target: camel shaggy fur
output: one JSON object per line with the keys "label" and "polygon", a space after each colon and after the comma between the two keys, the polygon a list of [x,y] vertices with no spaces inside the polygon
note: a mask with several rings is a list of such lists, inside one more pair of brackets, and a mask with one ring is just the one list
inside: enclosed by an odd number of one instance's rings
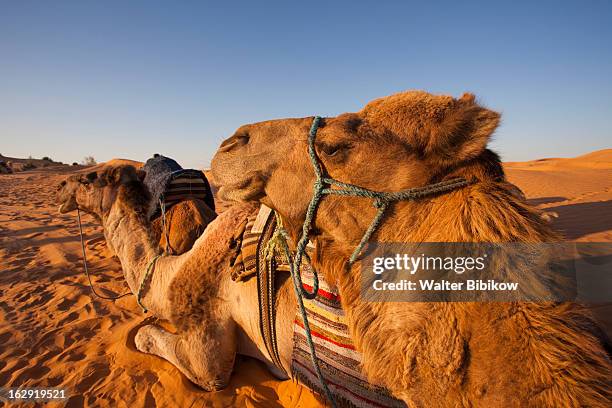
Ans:
{"label": "camel shaggy fur", "polygon": [[[359,261],[351,267],[347,260],[377,211],[368,200],[356,197],[326,196],[319,205],[311,238],[317,247],[313,265],[330,281],[337,283],[354,342],[363,355],[363,368],[371,380],[383,384],[412,407],[528,407],[571,406],[612,407],[612,367],[607,340],[585,307],[572,303],[368,303],[360,297]],[[458,177],[476,181],[469,186],[446,194],[393,205],[371,240],[382,242],[553,242],[560,239],[535,209],[529,206],[506,179],[498,156],[486,147],[501,118],[499,114],[478,104],[471,93],[458,98],[411,91],[373,100],[360,111],[323,119],[316,140],[316,149],[326,172],[335,179],[378,191],[398,191]],[[222,198],[237,201],[259,201],[278,211],[293,240],[300,236],[315,177],[307,151],[307,136],[313,117],[269,121],[243,126],[222,143],[212,162],[212,176]]]}

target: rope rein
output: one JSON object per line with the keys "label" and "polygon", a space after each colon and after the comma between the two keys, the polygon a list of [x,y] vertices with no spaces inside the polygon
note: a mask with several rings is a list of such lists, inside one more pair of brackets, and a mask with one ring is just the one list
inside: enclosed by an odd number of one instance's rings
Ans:
{"label": "rope rein", "polygon": [[[318,273],[313,267],[313,289],[311,293],[303,287],[300,270],[303,256],[310,263],[306,251],[306,247],[319,204],[324,195],[334,195],[360,197],[372,199],[377,212],[348,261],[349,266],[355,263],[363,249],[379,226],[389,206],[397,201],[410,201],[433,195],[452,191],[474,183],[463,178],[456,178],[420,187],[412,188],[396,192],[387,192],[375,191],[348,183],[341,182],[332,178],[324,176],[323,169],[315,148],[315,138],[322,118],[315,115],[309,132],[308,143],[308,152],[316,177],[313,187],[313,195],[307,209],[302,229],[302,234],[297,244],[294,258],[291,261],[291,252],[287,243],[290,238],[280,221],[274,236],[273,246],[280,246],[289,264],[300,311],[313,364],[318,378],[322,385],[326,395],[332,406],[337,407],[334,398],[320,369],[303,299],[314,299],[317,295],[319,287]],[[276,218],[281,220],[278,213]],[[272,246],[269,251],[274,252]]]}
{"label": "rope rein", "polygon": [[[79,208],[77,208],[77,216],[82,254],[84,272],[88,280],[89,285],[92,292],[96,297],[106,300],[115,300],[134,294],[129,291],[117,296],[106,296],[101,294],[96,291],[91,279],[86,258],[86,252],[80,212]],[[161,254],[155,256],[149,263],[138,290],[137,295],[137,302],[145,314],[149,311],[141,302],[143,290],[154,269],[154,266],[158,258],[162,256]]]}
{"label": "rope rein", "polygon": [[162,233],[164,237],[165,241],[166,247],[163,253],[155,256],[148,264],[144,275],[140,283],[137,294],[137,302],[139,306],[140,306],[144,313],[148,313],[148,309],[143,305],[142,300],[142,294],[147,281],[149,280],[153,272],[156,263],[159,258],[165,255],[172,255],[172,251],[170,247],[169,235],[167,223],[166,218],[166,207],[165,202],[160,198],[159,203],[161,211],[162,225]]}
{"label": "rope rein", "polygon": [[142,293],[147,282],[152,274],[155,265],[157,260],[162,256],[162,254],[158,254],[148,263],[146,271],[142,279],[138,289],[137,296],[137,303],[142,309],[144,313],[148,313],[148,309],[143,305],[141,301],[142,297]]}
{"label": "rope rein", "polygon": [[127,292],[120,295],[114,296],[107,296],[99,294],[94,288],[88,268],[86,257],[86,252],[83,233],[81,217],[79,208],[77,206],[77,217],[79,230],[80,240],[82,252],[83,266],[85,274],[88,280],[88,283],[92,292],[96,297],[107,300],[116,300],[121,298],[132,294],[131,292]]}
{"label": "rope rein", "polygon": [[159,201],[159,205],[161,210],[162,228],[162,233],[164,237],[166,247],[164,253],[172,255],[173,250],[171,249],[169,237],[169,231],[166,218],[166,207],[165,200],[160,198]]}

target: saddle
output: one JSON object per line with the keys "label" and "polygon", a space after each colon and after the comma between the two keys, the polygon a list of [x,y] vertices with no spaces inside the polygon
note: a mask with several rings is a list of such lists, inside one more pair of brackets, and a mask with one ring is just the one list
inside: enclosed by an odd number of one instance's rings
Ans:
{"label": "saddle", "polygon": [[166,211],[177,203],[190,198],[199,199],[203,201],[211,209],[215,212],[215,207],[213,195],[210,185],[206,177],[202,171],[194,169],[183,169],[174,159],[157,154],[147,160],[143,168],[146,174],[143,182],[147,187],[152,196],[151,204],[148,213],[149,220],[158,217],[162,211]]}
{"label": "saddle", "polygon": [[[319,290],[317,296],[311,300],[304,299],[307,315],[316,349],[319,365],[338,407],[406,407],[404,403],[392,397],[386,389],[368,382],[359,369],[362,357],[355,347],[349,333],[346,316],[341,306],[339,294],[335,286],[325,281],[323,276],[319,274]],[[274,234],[277,224],[274,212],[263,204],[257,212],[248,217],[242,237],[240,254],[234,262],[232,277],[233,281],[244,281],[256,277],[258,288],[260,331],[269,354],[277,367],[282,368],[276,342],[275,317],[276,289],[274,284],[277,273],[290,273],[290,266],[284,256],[277,253],[271,254],[267,251],[268,243]],[[292,377],[318,394],[325,395],[313,367],[303,322],[299,312],[296,308],[293,331],[293,347],[291,369]],[[304,287],[311,292],[315,274],[308,264],[303,264],[300,271]]]}

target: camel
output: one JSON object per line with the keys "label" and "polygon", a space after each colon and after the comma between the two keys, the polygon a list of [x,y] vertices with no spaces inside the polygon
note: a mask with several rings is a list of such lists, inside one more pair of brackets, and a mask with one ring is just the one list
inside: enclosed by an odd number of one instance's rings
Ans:
{"label": "camel", "polygon": [[[612,367],[609,343],[587,309],[571,302],[553,303],[459,303],[368,303],[360,297],[359,260],[351,266],[347,261],[377,211],[368,199],[333,195],[322,198],[310,237],[316,247],[312,265],[330,282],[336,282],[349,322],[349,328],[358,350],[363,354],[363,369],[371,381],[382,384],[411,407],[528,407],[571,406],[612,407]],[[335,179],[378,191],[400,191],[458,177],[476,181],[469,186],[429,198],[394,203],[370,240],[384,242],[554,242],[560,239],[536,210],[528,205],[505,179],[499,157],[486,147],[500,120],[500,114],[479,105],[471,93],[457,98],[418,91],[409,91],[370,101],[361,111],[323,118],[316,137],[316,150],[325,172]],[[267,121],[243,126],[222,143],[212,161],[212,174],[220,198],[240,202],[261,202],[278,212],[293,242],[299,239],[312,193],[315,174],[308,154],[307,140],[313,117]]]}
{"label": "camel", "polygon": [[181,255],[167,255],[156,258],[159,253],[158,239],[153,237],[147,214],[150,196],[136,169],[129,164],[101,169],[86,176],[71,176],[60,184],[57,196],[61,212],[69,212],[77,208],[93,215],[102,225],[107,243],[119,258],[126,281],[132,293],[137,294],[148,265],[155,260],[153,272],[145,285],[141,302],[153,316],[172,322],[178,332],[174,334],[157,325],[145,325],[136,333],[135,342],[138,350],[164,358],[175,366],[191,381],[206,390],[213,391],[224,388],[229,380],[237,353],[255,358],[265,363],[272,374],[281,379],[289,379],[293,339],[293,323],[297,306],[291,285],[286,276],[280,285],[277,295],[276,329],[279,353],[282,367],[275,366],[259,330],[258,297],[257,283],[254,278],[241,283],[232,280],[233,263],[241,248],[236,242],[244,229],[246,220],[258,207],[251,204],[233,205],[212,220],[190,250]]}
{"label": "camel", "polygon": [[[216,216],[215,212],[206,205],[202,200],[189,198],[176,204],[169,209],[166,214],[166,222],[167,234],[163,234],[163,221],[161,216],[154,219],[150,226],[155,240],[164,251],[169,251],[174,254],[179,255],[188,251],[207,226]],[[66,197],[63,201],[61,212],[69,212],[77,209],[77,204],[73,191],[80,184],[94,182],[98,174],[94,171],[87,174],[74,174],[60,184],[60,189]],[[107,165],[102,167],[109,169],[119,165]]]}

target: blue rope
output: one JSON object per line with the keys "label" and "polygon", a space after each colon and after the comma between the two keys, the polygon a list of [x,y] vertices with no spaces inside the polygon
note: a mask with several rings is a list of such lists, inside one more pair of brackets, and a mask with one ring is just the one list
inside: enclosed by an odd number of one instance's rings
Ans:
{"label": "blue rope", "polygon": [[316,177],[313,187],[313,195],[307,209],[302,229],[302,234],[296,246],[296,252],[292,263],[289,248],[287,242],[289,238],[287,232],[280,226],[278,232],[284,239],[279,240],[290,267],[294,288],[302,318],[313,365],[327,397],[333,407],[336,407],[335,401],[329,389],[320,369],[303,299],[314,299],[317,295],[319,287],[318,273],[313,269],[314,282],[312,292],[308,292],[304,287],[301,277],[300,268],[303,256],[307,258],[306,248],[319,203],[324,195],[333,195],[363,197],[372,199],[377,212],[348,261],[349,265],[354,264],[369,240],[380,224],[389,205],[398,201],[407,201],[454,190],[473,183],[463,178],[456,178],[421,187],[413,188],[397,192],[383,192],[371,190],[348,183],[341,182],[329,177],[324,177],[323,170],[315,148],[315,138],[322,118],[315,115],[309,132],[308,145],[309,155]]}

